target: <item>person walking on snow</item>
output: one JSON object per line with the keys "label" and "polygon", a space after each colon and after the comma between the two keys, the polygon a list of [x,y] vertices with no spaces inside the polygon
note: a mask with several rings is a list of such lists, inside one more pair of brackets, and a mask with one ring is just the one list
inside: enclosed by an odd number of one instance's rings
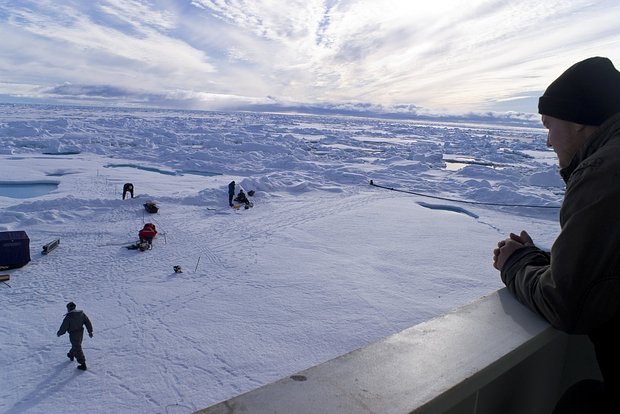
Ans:
{"label": "person walking on snow", "polygon": [[76,310],[76,304],[70,301],[66,306],[68,311],[65,316],[63,321],[57,333],[58,338],[68,332],[71,345],[72,346],[70,350],[67,354],[67,356],[72,362],[76,357],[79,364],[77,368],[81,370],[86,370],[85,357],[81,346],[84,332],[83,326],[85,326],[91,339],[93,336],[93,328],[91,322],[86,314],[81,310]]}

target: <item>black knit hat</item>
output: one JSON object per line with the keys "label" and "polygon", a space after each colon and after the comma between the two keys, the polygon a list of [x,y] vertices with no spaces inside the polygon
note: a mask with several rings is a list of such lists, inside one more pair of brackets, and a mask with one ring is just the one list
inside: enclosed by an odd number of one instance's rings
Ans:
{"label": "black knit hat", "polygon": [[76,308],[76,304],[72,302],[68,302],[66,306],[68,311],[74,310]]}
{"label": "black knit hat", "polygon": [[539,99],[538,109],[540,114],[551,116],[560,119],[580,124],[598,126],[620,111],[620,74],[608,58],[600,57],[593,57],[575,64],[568,69],[550,85]]}

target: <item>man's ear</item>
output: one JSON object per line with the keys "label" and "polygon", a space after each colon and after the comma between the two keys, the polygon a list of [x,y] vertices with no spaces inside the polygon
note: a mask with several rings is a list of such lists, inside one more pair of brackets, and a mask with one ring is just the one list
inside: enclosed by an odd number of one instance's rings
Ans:
{"label": "man's ear", "polygon": [[588,125],[575,123],[572,123],[573,130],[578,134],[583,137],[585,138],[589,138],[598,128],[597,126]]}
{"label": "man's ear", "polygon": [[572,123],[573,125],[574,130],[580,132],[586,129],[589,126],[582,124],[576,123]]}

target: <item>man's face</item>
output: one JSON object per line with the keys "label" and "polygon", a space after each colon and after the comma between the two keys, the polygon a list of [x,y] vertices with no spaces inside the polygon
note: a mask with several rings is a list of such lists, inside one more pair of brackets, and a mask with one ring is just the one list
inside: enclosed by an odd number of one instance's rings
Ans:
{"label": "man's face", "polygon": [[567,167],[578,150],[586,141],[590,134],[590,130],[582,125],[545,115],[542,115],[542,123],[548,130],[547,147],[552,148],[556,154],[558,158],[560,168]]}

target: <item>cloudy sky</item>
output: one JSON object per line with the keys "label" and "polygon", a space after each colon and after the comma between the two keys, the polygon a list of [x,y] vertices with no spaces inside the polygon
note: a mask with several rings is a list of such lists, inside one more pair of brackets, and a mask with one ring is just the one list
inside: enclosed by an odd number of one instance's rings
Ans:
{"label": "cloudy sky", "polygon": [[0,102],[44,102],[124,104],[200,109],[232,109],[249,105],[271,104],[324,106],[366,105],[428,113],[460,113],[494,111],[536,112],[536,100],[547,85],[571,64],[594,55],[607,56],[620,68],[620,1],[611,0],[164,0],[0,0]]}

